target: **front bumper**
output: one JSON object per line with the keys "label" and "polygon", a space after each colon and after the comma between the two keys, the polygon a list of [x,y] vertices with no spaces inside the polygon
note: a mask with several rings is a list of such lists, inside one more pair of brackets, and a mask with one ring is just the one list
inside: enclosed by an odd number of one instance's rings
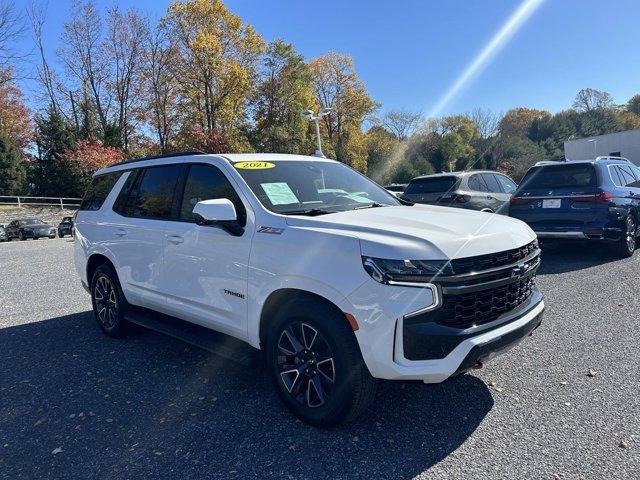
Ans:
{"label": "front bumper", "polygon": [[540,325],[544,308],[544,302],[539,292],[532,296],[529,303],[491,324],[460,337],[444,357],[427,360],[411,360],[406,358],[403,341],[404,316],[421,309],[427,309],[434,303],[433,292],[429,289],[412,288],[383,285],[371,280],[357,290],[348,297],[350,310],[358,321],[360,329],[355,332],[366,364],[371,374],[377,378],[392,380],[418,380],[428,383],[439,383],[456,374],[467,370],[478,361],[485,361],[506,351]]}

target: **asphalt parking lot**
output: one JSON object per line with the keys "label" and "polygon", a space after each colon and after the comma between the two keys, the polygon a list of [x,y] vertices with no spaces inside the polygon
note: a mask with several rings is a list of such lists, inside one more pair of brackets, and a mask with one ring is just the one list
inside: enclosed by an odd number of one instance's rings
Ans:
{"label": "asphalt parking lot", "polygon": [[72,266],[73,243],[68,239],[0,243],[0,479],[89,478],[270,478],[289,479],[334,478],[638,478],[640,467],[640,327],[640,252],[628,260],[617,260],[601,247],[570,246],[545,252],[537,283],[546,295],[547,308],[544,323],[532,337],[472,375],[465,375],[434,386],[412,383],[383,383],[370,411],[356,423],[332,430],[315,430],[295,420],[281,406],[263,369],[247,369],[158,334],[142,331],[119,341],[103,336],[93,319],[88,296],[81,287]]}

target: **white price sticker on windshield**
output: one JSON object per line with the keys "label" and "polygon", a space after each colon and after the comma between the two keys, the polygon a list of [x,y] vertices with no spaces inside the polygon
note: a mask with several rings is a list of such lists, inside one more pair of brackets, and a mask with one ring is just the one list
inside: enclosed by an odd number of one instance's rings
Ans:
{"label": "white price sticker on windshield", "polygon": [[275,182],[271,183],[261,183],[261,186],[264,191],[273,205],[278,205],[295,204],[299,203],[299,200],[286,182]]}

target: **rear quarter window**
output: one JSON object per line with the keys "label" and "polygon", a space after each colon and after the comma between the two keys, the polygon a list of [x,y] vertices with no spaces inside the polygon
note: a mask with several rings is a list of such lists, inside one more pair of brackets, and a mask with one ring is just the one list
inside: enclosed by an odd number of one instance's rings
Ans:
{"label": "rear quarter window", "polygon": [[87,189],[80,205],[79,210],[90,211],[95,211],[101,208],[105,200],[122,174],[124,172],[115,172],[98,176],[93,178],[91,183]]}
{"label": "rear quarter window", "polygon": [[447,192],[454,189],[454,187],[458,179],[452,176],[450,177],[442,177],[418,179],[412,180],[407,186],[403,193],[406,194],[415,194],[436,193]]}

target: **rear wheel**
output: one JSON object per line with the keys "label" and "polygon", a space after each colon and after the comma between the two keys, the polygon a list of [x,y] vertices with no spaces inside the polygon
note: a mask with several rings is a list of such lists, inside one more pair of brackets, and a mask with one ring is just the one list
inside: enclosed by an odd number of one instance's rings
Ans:
{"label": "rear wheel", "polygon": [[617,246],[618,253],[623,257],[631,257],[633,254],[637,246],[637,224],[633,215],[629,214],[625,222],[621,239],[618,241]]}
{"label": "rear wheel", "polygon": [[114,337],[120,337],[126,334],[129,329],[129,323],[125,320],[124,316],[129,306],[122,292],[115,270],[109,264],[104,264],[97,267],[93,275],[91,283],[91,295],[94,315],[99,326],[107,335]]}
{"label": "rear wheel", "polygon": [[296,416],[312,426],[325,427],[333,426],[355,418],[365,410],[374,397],[376,381],[370,374],[363,360],[355,337],[347,321],[341,313],[316,299],[300,299],[287,305],[279,311],[267,334],[266,343],[266,354],[268,365],[273,374],[277,391],[285,406]]}

